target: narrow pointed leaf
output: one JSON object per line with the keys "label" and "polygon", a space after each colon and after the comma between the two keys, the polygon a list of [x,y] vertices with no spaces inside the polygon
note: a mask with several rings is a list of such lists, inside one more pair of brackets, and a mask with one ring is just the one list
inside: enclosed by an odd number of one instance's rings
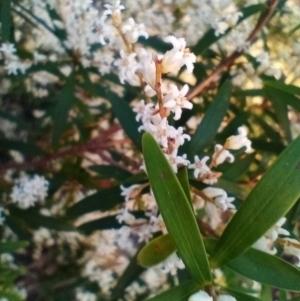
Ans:
{"label": "narrow pointed leaf", "polygon": [[188,155],[192,156],[196,155],[200,153],[208,146],[212,143],[221,123],[223,119],[226,114],[230,101],[231,89],[231,82],[227,79],[220,88],[214,100],[208,109],[205,115],[197,129],[195,133],[188,144]]}
{"label": "narrow pointed leaf", "polygon": [[165,292],[159,295],[147,300],[148,301],[186,301],[191,295],[195,293],[201,289],[198,285],[198,284],[193,281],[188,281]]}
{"label": "narrow pointed leaf", "polygon": [[2,1],[1,10],[1,16],[2,34],[2,38],[3,42],[8,42],[10,41],[11,27],[12,22],[11,21],[11,0],[4,0]]}
{"label": "narrow pointed leaf", "polygon": [[189,202],[193,209],[192,203],[191,194],[190,190],[188,174],[187,167],[183,166],[185,167],[180,168],[177,174],[177,177],[180,183],[181,187],[182,187]]}
{"label": "narrow pointed leaf", "polygon": [[[266,285],[280,289],[298,292],[300,289],[300,270],[286,261],[276,256],[271,255],[256,249],[250,248],[245,253],[241,254],[226,265],[227,267],[240,274],[248,278]],[[208,253],[212,252],[218,241],[214,239],[206,239],[203,240]]]}
{"label": "narrow pointed leaf", "polygon": [[110,178],[114,178],[114,179],[122,181],[127,179],[131,177],[129,176],[132,176],[132,173],[122,168],[114,166],[108,165],[96,165],[89,167],[89,169],[105,177]]}
{"label": "narrow pointed leaf", "polygon": [[74,103],[74,89],[75,81],[74,76],[72,73],[68,78],[65,84],[65,85],[59,95],[57,100],[57,104],[54,113],[53,120],[54,124],[53,127],[52,144],[56,146],[58,145],[59,141],[59,139],[64,131],[65,131],[67,125],[68,113],[72,107]]}
{"label": "narrow pointed leaf", "polygon": [[300,292],[300,270],[294,266],[280,258],[252,248],[249,249],[249,250],[237,257],[232,261],[227,264],[228,267],[242,275],[247,277],[258,282],[280,289],[292,291],[296,292]]}
{"label": "narrow pointed leaf", "polygon": [[173,239],[177,249],[187,269],[196,282],[202,285],[212,282],[212,277],[201,235],[197,225],[194,213],[184,192],[175,174],[162,151],[156,141],[148,132],[143,135],[143,150],[146,167],[151,186],[160,211],[169,232]]}
{"label": "narrow pointed leaf", "polygon": [[271,101],[276,100],[279,102],[282,102],[288,105],[289,105],[299,112],[300,110],[300,99],[296,96],[283,90],[278,89],[270,86],[265,86],[263,89],[265,93],[266,96],[270,98]]}
{"label": "narrow pointed leaf", "polygon": [[286,84],[280,81],[265,81],[264,84],[265,86],[269,86],[275,88],[289,93],[292,94],[300,95],[300,87],[294,85],[288,84]]}
{"label": "narrow pointed leaf", "polygon": [[99,191],[85,198],[68,209],[67,214],[73,217],[77,217],[82,215],[88,213],[99,210],[105,211],[111,209],[118,204],[124,202],[124,198],[121,194],[121,190],[119,186],[114,186],[114,187],[107,189]]}
{"label": "narrow pointed leaf", "polygon": [[27,241],[14,241],[12,242],[0,242],[0,254],[5,253],[11,253],[15,251],[16,250],[24,248],[29,245]]}
{"label": "narrow pointed leaf", "polygon": [[12,215],[16,216],[20,219],[22,220],[28,225],[34,228],[44,227],[50,229],[61,231],[75,231],[75,228],[70,224],[60,219],[54,217],[48,216],[46,216],[39,214],[32,209],[23,210],[16,208],[10,207],[10,211]]}
{"label": "narrow pointed leaf", "polygon": [[155,238],[152,240],[145,246],[142,249],[139,253],[137,259],[138,260],[138,264],[142,266],[143,267],[150,267],[158,264],[167,259],[171,254],[175,252],[176,248],[174,242],[172,238],[169,234],[165,234]]}
{"label": "narrow pointed leaf", "polygon": [[118,279],[116,286],[113,288],[111,298],[110,300],[120,300],[118,299],[124,297],[124,292],[126,288],[142,274],[145,270],[146,269],[137,264],[137,256],[140,250],[138,250],[134,256],[131,259],[125,270],[124,270],[122,274]]}
{"label": "narrow pointed leaf", "polygon": [[224,290],[228,292],[228,294],[236,298],[237,301],[265,301],[265,300],[246,294],[242,292],[228,287],[224,287]]}
{"label": "narrow pointed leaf", "polygon": [[135,119],[136,114],[133,111],[130,107],[124,100],[120,98],[115,94],[111,92],[109,92],[108,94],[107,92],[107,97],[110,102],[112,106],[112,109],[116,117],[119,121],[122,126],[123,129],[128,136],[132,141],[136,147],[140,150],[142,149],[141,142],[142,135],[138,130],[139,125],[140,125]]}
{"label": "narrow pointed leaf", "polygon": [[226,228],[216,246],[211,256],[211,264],[215,267],[224,265],[246,250],[262,236],[283,216],[290,210],[300,196],[300,138],[298,138],[284,151],[274,164],[268,171],[243,203]]}
{"label": "narrow pointed leaf", "polygon": [[225,179],[229,181],[236,181],[249,169],[250,165],[254,162],[255,158],[255,154],[252,154],[240,160],[235,161],[229,168],[227,168],[222,177]]}

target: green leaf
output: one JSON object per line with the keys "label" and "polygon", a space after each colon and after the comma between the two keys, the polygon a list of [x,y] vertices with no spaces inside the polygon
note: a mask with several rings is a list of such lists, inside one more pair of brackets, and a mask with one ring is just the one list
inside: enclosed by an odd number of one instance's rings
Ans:
{"label": "green leaf", "polygon": [[2,36],[2,41],[4,42],[8,42],[10,41],[11,33],[11,24],[12,26],[11,17],[11,0],[2,0],[1,10],[1,14]]}
{"label": "green leaf", "polygon": [[264,86],[264,91],[266,95],[271,101],[275,101],[282,102],[288,105],[289,105],[299,112],[300,110],[300,99],[296,96],[292,94],[282,90],[280,90],[276,88],[268,86]]}
{"label": "green leaf", "polygon": [[55,108],[53,119],[53,127],[52,144],[56,146],[57,144],[58,146],[59,139],[66,128],[68,121],[68,114],[74,103],[74,91],[75,81],[74,74],[71,74],[68,78],[63,88],[58,96],[57,100],[57,104]]}
{"label": "green leaf", "polygon": [[291,132],[290,123],[288,116],[288,106],[284,103],[281,101],[277,101],[277,100],[273,98],[272,101],[274,110],[280,126],[284,133],[285,138],[288,143],[290,143],[292,140],[292,136]]}
{"label": "green leaf", "polygon": [[138,250],[136,254],[131,258],[130,262],[118,280],[117,284],[116,285],[113,289],[111,300],[117,300],[120,298],[124,297],[124,290],[134,281],[141,275],[141,273],[145,271],[145,269],[139,265],[137,263],[137,257],[140,250]]}
{"label": "green leaf", "polygon": [[0,242],[0,254],[5,253],[11,253],[15,251],[16,250],[24,248],[29,245],[27,241],[14,241],[12,242]]}
{"label": "green leaf", "polygon": [[245,251],[271,228],[280,218],[286,214],[295,203],[300,195],[300,155],[299,151],[300,147],[300,138],[298,138],[284,151],[274,164],[263,177],[240,207],[226,228],[216,246],[211,256],[211,263],[214,267],[224,265],[237,256]]}
{"label": "green leaf", "polygon": [[35,228],[43,227],[59,231],[75,231],[75,228],[71,225],[64,221],[54,217],[42,215],[39,214],[32,209],[22,210],[17,208],[11,207],[10,206],[9,210],[11,214],[22,220],[28,225]]}
{"label": "green leaf", "polygon": [[192,156],[196,155],[200,153],[208,146],[212,143],[217,132],[223,119],[226,114],[230,102],[231,88],[231,82],[227,79],[220,88],[213,102],[208,109],[205,115],[197,129],[195,133],[188,144],[188,155]]}
{"label": "green leaf", "polygon": [[284,150],[285,146],[281,143],[272,142],[268,142],[264,140],[260,139],[251,139],[252,144],[251,145],[252,148],[256,150],[273,153],[278,154],[282,152]]}
{"label": "green leaf", "polygon": [[124,100],[120,98],[115,94],[111,92],[107,92],[107,98],[110,102],[112,106],[113,111],[116,117],[119,121],[122,126],[123,129],[128,136],[139,150],[142,150],[141,139],[143,134],[138,131],[139,124],[140,125],[135,119],[136,114],[133,111],[130,107]]}
{"label": "green leaf", "polygon": [[45,152],[35,145],[28,142],[16,141],[8,139],[2,139],[0,140],[1,142],[0,149],[4,149],[8,151],[11,150],[15,150],[27,156],[40,156],[44,154],[44,153]]}
{"label": "green leaf", "polygon": [[299,269],[278,257],[270,255],[261,251],[253,249],[249,249],[246,253],[239,256],[232,261],[227,266],[233,270],[249,278],[264,284],[281,289],[298,292],[300,291],[300,271]]}
{"label": "green leaf", "polygon": [[268,86],[273,88],[281,90],[288,93],[293,94],[300,95],[300,87],[294,85],[288,84],[286,84],[280,81],[264,81],[264,86]]}
{"label": "green leaf", "polygon": [[163,41],[158,37],[156,36],[151,36],[146,39],[142,38],[140,38],[138,42],[143,45],[146,46],[150,47],[158,51],[159,52],[164,53],[172,48],[171,46],[170,48],[170,44]]}
{"label": "green leaf", "polygon": [[[192,49],[192,52],[196,54],[197,55],[203,54],[205,50],[207,50],[209,47],[231,31],[231,29],[228,29],[225,33],[218,36],[215,35],[215,29],[211,29],[207,31]],[[249,17],[261,11],[265,6],[261,4],[254,4],[256,5],[251,5],[247,7],[241,9],[243,16],[239,19],[238,24]]]}
{"label": "green leaf", "polygon": [[187,167],[185,166],[181,168],[180,168],[177,174],[177,177],[183,190],[184,190],[186,196],[191,206],[192,210],[193,210],[192,200],[191,195],[189,181]]}
{"label": "green leaf", "polygon": [[249,169],[250,165],[254,162],[255,158],[255,154],[251,154],[240,160],[237,160],[228,168],[226,170],[223,174],[222,178],[223,178],[229,181],[236,181]]}
{"label": "green leaf", "polygon": [[171,255],[175,252],[176,248],[174,242],[172,238],[169,234],[165,234],[155,238],[150,241],[147,245],[142,248],[137,257],[138,263],[140,265],[143,267],[149,267],[154,266],[160,263],[165,260]]}
{"label": "green leaf", "polygon": [[185,264],[186,268],[191,275],[199,284],[204,285],[212,282],[212,278],[211,273],[201,235],[198,228],[194,213],[186,196],[184,191],[161,149],[153,137],[149,133],[145,133],[142,140],[145,163],[150,183],[160,211],[169,232],[173,239],[180,256]]}
{"label": "green leaf", "polygon": [[73,217],[77,217],[82,215],[88,213],[99,210],[104,211],[111,209],[120,203],[124,202],[124,198],[121,194],[121,190],[119,186],[114,186],[114,187],[96,192],[96,193],[85,198],[79,202],[70,207],[67,211],[67,215],[69,215]]}
{"label": "green leaf", "polygon": [[300,270],[294,266],[278,257],[266,253],[252,248],[248,250],[227,264],[229,268],[242,275],[256,281],[266,285],[281,289],[298,292],[300,291]]}
{"label": "green leaf", "polygon": [[181,284],[159,295],[147,300],[148,301],[186,301],[191,295],[195,293],[201,289],[198,285],[198,284],[193,281],[188,281],[186,282]]}
{"label": "green leaf", "polygon": [[223,289],[228,292],[228,294],[236,298],[237,301],[263,301],[265,300],[249,295],[244,293],[238,290],[230,288],[231,287],[224,287]]}
{"label": "green leaf", "polygon": [[131,173],[124,169],[119,167],[106,165],[97,165],[89,167],[89,169],[99,174],[108,178],[113,178],[120,181],[123,181],[127,179],[132,176],[132,173]]}
{"label": "green leaf", "polygon": [[113,216],[108,216],[85,223],[81,225],[77,228],[79,231],[83,232],[87,235],[89,235],[93,232],[97,230],[114,229],[118,229],[125,225],[123,223],[119,223],[117,219],[116,220],[116,215],[111,215]]}

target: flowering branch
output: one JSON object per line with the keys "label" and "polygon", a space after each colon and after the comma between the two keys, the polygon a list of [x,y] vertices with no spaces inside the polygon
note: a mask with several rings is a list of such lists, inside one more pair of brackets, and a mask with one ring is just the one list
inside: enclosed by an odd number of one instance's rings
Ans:
{"label": "flowering branch", "polygon": [[[240,51],[236,50],[229,56],[221,62],[214,71],[210,74],[208,78],[198,84],[193,90],[188,93],[187,98],[189,100],[193,98],[212,85],[217,82],[223,72],[231,67],[236,59],[241,56],[245,52],[242,50]],[[273,15],[274,12],[279,3],[279,0],[268,0],[268,8],[264,16],[261,17],[255,27],[251,32],[246,40],[250,44],[252,44],[258,34],[262,29],[269,21]]]}

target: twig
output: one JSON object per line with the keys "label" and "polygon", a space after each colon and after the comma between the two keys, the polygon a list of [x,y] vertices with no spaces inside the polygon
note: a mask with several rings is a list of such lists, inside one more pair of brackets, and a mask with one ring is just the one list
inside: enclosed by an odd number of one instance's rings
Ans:
{"label": "twig", "polygon": [[[236,50],[229,56],[220,63],[216,68],[205,80],[200,83],[187,95],[187,99],[189,100],[196,96],[213,84],[217,82],[224,70],[229,69],[233,65],[234,61],[244,53],[244,51],[238,51]],[[261,17],[255,27],[251,32],[246,40],[250,44],[252,44],[258,34],[262,29],[270,20],[276,8],[279,3],[279,0],[268,0],[268,8],[264,16]]]}
{"label": "twig", "polygon": [[110,128],[99,136],[91,140],[84,144],[72,147],[47,155],[43,157],[36,158],[20,163],[14,162],[0,165],[0,171],[4,171],[9,169],[20,170],[36,168],[46,168],[50,162],[67,157],[74,156],[82,156],[85,152],[98,153],[105,151],[107,148],[107,143],[110,142],[110,138],[112,134],[119,130],[119,126],[117,125]]}

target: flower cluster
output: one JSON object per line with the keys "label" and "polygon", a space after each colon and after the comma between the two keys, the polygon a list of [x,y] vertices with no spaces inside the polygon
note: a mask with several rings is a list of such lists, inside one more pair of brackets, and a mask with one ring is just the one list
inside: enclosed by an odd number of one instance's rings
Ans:
{"label": "flower cluster", "polygon": [[225,294],[218,295],[216,299],[212,299],[214,298],[207,293],[207,292],[201,290],[196,293],[190,296],[188,300],[189,301],[214,301],[212,300],[221,301],[235,301],[237,300],[233,297],[229,295]]}
{"label": "flower cluster", "polygon": [[10,195],[12,202],[17,204],[20,208],[25,209],[35,205],[35,203],[43,201],[47,198],[49,182],[42,176],[35,175],[35,176],[31,178],[26,176],[20,179],[20,181],[13,187],[11,195]]}

